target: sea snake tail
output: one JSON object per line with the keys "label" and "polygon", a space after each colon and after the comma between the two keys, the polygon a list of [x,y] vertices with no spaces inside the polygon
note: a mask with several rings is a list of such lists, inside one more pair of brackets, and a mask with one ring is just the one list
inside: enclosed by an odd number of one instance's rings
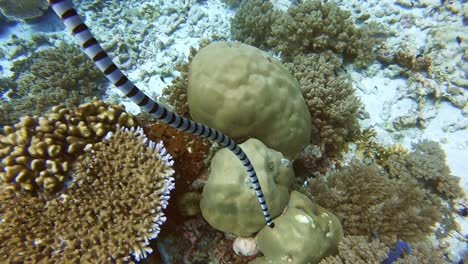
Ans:
{"label": "sea snake tail", "polygon": [[92,59],[97,66],[105,75],[122,93],[145,111],[154,117],[182,131],[209,139],[216,142],[232,151],[240,160],[247,171],[259,202],[266,222],[269,227],[273,228],[274,224],[272,220],[258,179],[255,171],[249,159],[242,149],[230,138],[219,131],[175,114],[151,99],[132,83],[113,62],[92,34],[74,9],[70,0],[49,0],[50,5],[54,11],[63,21],[67,28],[71,31],[77,42],[83,49],[86,54]]}

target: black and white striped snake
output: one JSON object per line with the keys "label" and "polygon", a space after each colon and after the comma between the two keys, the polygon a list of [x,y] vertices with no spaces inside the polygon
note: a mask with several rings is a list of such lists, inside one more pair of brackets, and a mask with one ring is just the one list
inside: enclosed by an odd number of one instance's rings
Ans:
{"label": "black and white striped snake", "polygon": [[253,185],[265,219],[268,226],[274,228],[274,223],[271,218],[264,196],[263,192],[255,171],[249,159],[242,149],[230,138],[219,131],[180,116],[154,101],[145,94],[131,82],[113,62],[89,30],[72,5],[71,0],[49,0],[50,5],[55,12],[63,21],[67,28],[71,31],[77,42],[83,49],[86,54],[92,59],[97,66],[114,85],[127,97],[152,116],[177,129],[191,134],[207,138],[229,149],[239,158],[249,175],[250,180]]}

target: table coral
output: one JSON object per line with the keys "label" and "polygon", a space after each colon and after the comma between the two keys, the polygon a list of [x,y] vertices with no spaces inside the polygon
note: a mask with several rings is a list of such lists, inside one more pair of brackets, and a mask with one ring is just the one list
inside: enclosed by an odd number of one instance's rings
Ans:
{"label": "table coral", "polygon": [[174,188],[172,174],[172,161],[161,143],[156,144],[145,137],[142,129],[130,129],[118,128],[116,132],[107,134],[103,140],[90,146],[73,165],[74,180],[68,188],[55,195],[39,195],[29,192],[14,192],[4,184],[0,184],[0,259],[2,263],[35,263],[39,262],[56,263],[107,263],[111,262],[122,263],[132,262],[131,253],[137,261],[152,251],[148,246],[149,241],[157,236],[161,225],[165,220],[162,210],[167,207],[170,189]]}
{"label": "table coral", "polygon": [[[26,115],[40,115],[49,110],[52,106],[63,103],[68,107],[75,107],[93,97],[102,94],[104,88],[105,78],[94,64],[78,47],[72,46],[62,43],[59,46],[37,52],[29,58],[15,62],[12,68],[14,74],[12,80],[16,82],[16,87],[11,87],[10,100],[4,103],[8,105],[10,113],[8,117],[0,117],[0,124],[4,125],[8,125],[16,122],[19,117]],[[0,111],[4,111],[5,106],[2,106]]]}
{"label": "table coral", "polygon": [[43,116],[26,116],[13,126],[5,126],[0,137],[0,175],[2,182],[15,189],[34,190],[40,190],[48,192],[53,192],[59,190],[69,178],[69,172],[71,168],[71,164],[83,150],[86,144],[100,141],[108,131],[114,130],[116,124],[127,126],[134,126],[136,122],[133,116],[126,113],[122,105],[110,105],[95,98],[92,102],[82,104],[78,108],[69,110],[62,105],[52,107],[52,112]]}

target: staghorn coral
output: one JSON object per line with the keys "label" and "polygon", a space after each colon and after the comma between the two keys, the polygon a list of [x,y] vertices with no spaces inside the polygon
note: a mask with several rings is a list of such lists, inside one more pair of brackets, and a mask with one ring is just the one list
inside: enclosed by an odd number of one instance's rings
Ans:
{"label": "staghorn coral", "polygon": [[312,125],[311,134],[311,142],[316,145],[320,146],[332,156],[338,154],[344,147],[346,143],[352,141],[354,136],[359,130],[358,116],[361,103],[355,94],[350,81],[343,75],[336,76],[335,72],[340,69],[341,61],[332,51],[324,51],[326,52],[315,54],[299,55],[293,58],[292,63],[287,63],[286,65],[294,76],[299,82],[301,87],[301,91],[310,112]]}
{"label": "staghorn coral", "polygon": [[152,250],[147,246],[150,240],[158,235],[160,226],[165,220],[162,210],[167,206],[170,191],[173,187],[171,165],[172,161],[162,145],[147,140],[142,129],[117,129],[116,133],[109,133],[101,142],[92,145],[74,164],[75,179],[68,188],[61,193],[49,196],[26,192],[15,192],[3,185],[0,186],[0,258],[3,263],[21,262],[26,263],[46,262],[51,263],[76,263],[80,262],[93,263],[123,263],[131,260],[130,254],[134,254],[136,260],[143,258]]}
{"label": "staghorn coral", "polygon": [[421,188],[427,189],[444,199],[451,201],[457,198],[463,197],[464,193],[459,183],[461,178],[452,175],[446,161],[446,156],[439,143],[432,141],[424,140],[413,145],[414,151],[405,155],[393,155],[389,157],[386,166],[391,177],[402,179],[409,181],[417,182]]}
{"label": "staghorn coral", "polygon": [[354,140],[357,146],[356,154],[358,158],[362,160],[366,159],[370,159],[374,161],[380,165],[386,167],[388,161],[391,156],[396,155],[404,155],[410,152],[400,144],[396,144],[389,146],[385,146],[376,142],[375,135],[376,137],[377,133],[372,127],[368,127],[358,132]]}
{"label": "staghorn coral", "polygon": [[[370,239],[365,236],[345,236],[340,242],[338,246],[339,254],[335,256],[328,257],[322,260],[319,264],[338,264],[351,263],[355,264],[374,263],[382,263],[387,257],[391,248],[395,246],[395,239],[387,237],[382,238],[382,240]],[[424,241],[412,244],[412,251],[410,255],[407,254],[392,263],[399,264],[425,263],[432,264],[441,264],[445,263],[444,258],[441,252],[437,251],[427,242]]]}
{"label": "staghorn coral", "polygon": [[133,116],[126,113],[122,105],[109,105],[95,98],[92,102],[82,104],[78,108],[70,110],[61,105],[52,108],[52,112],[43,116],[26,116],[13,126],[5,126],[0,137],[0,175],[2,184],[8,184],[11,188],[29,190],[40,190],[51,192],[59,190],[68,178],[71,164],[82,151],[86,144],[100,141],[107,132],[114,130],[116,124],[127,126],[133,126],[136,122]]}
{"label": "staghorn coral", "polygon": [[393,236],[406,241],[415,241],[433,232],[435,223],[441,219],[440,211],[441,205],[437,199],[423,189],[418,187],[415,183],[401,180],[391,179],[388,174],[378,169],[376,165],[366,166],[356,163],[327,177],[321,176],[311,182],[311,190],[317,203],[335,213],[342,221],[345,234],[370,236],[377,234],[384,236]]}
{"label": "staghorn coral", "polygon": [[12,69],[14,73],[13,79],[17,84],[10,96],[11,99],[4,104],[9,104],[12,109],[10,117],[6,120],[2,120],[1,126],[16,122],[19,117],[27,115],[40,115],[49,110],[52,106],[63,103],[68,107],[72,107],[77,106],[86,100],[102,93],[105,78],[91,60],[88,59],[85,54],[81,52],[79,48],[62,43],[57,47],[37,52],[29,58],[15,63]]}
{"label": "staghorn coral", "polygon": [[20,21],[35,18],[41,16],[49,6],[47,0],[0,0],[0,12],[8,18],[14,20]]}
{"label": "staghorn coral", "polygon": [[268,49],[272,47],[268,45],[267,40],[270,36],[271,32],[271,26],[275,20],[279,18],[281,14],[279,11],[275,11],[271,2],[270,1],[256,0],[251,0],[249,1],[242,1],[238,10],[235,15],[231,20],[231,34],[233,38],[246,44],[254,46],[263,49]]}

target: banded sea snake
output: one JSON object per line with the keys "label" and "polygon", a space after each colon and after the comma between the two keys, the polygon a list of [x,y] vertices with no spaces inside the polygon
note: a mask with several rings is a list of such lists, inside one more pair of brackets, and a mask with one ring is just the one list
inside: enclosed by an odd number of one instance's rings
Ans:
{"label": "banded sea snake", "polygon": [[274,223],[271,218],[264,196],[263,192],[254,168],[249,159],[242,149],[230,138],[221,132],[178,115],[151,99],[132,83],[114,63],[91,33],[72,5],[71,0],[49,0],[50,5],[54,11],[63,21],[66,27],[70,30],[78,44],[82,47],[84,51],[94,62],[107,78],[111,82],[127,97],[141,108],[152,116],[177,129],[194,135],[209,139],[232,151],[239,159],[249,174],[249,178],[252,183],[266,222],[269,227],[274,228]]}

